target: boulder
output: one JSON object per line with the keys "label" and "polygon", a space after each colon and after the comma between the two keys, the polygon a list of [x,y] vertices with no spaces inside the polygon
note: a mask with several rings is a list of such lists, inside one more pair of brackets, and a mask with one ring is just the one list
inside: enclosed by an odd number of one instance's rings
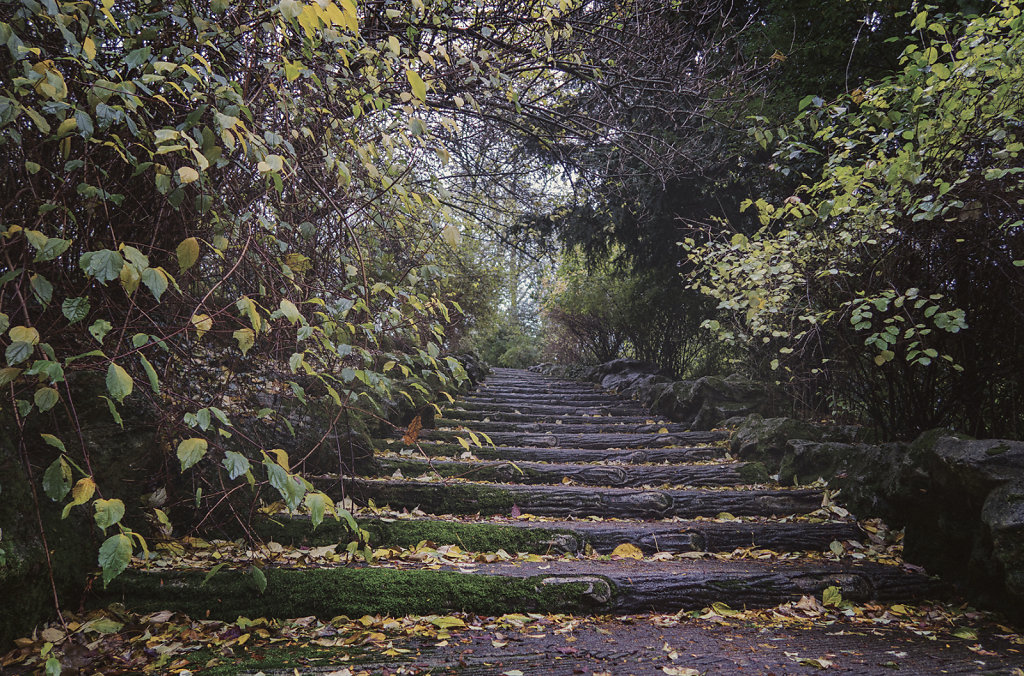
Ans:
{"label": "boulder", "polygon": [[677,381],[666,387],[650,389],[656,397],[650,402],[641,402],[651,407],[653,412],[663,415],[674,421],[687,425],[693,429],[711,429],[727,418],[765,412],[768,396],[767,388],[762,384],[747,380],[735,374],[728,377],[708,376],[693,381]]}
{"label": "boulder", "polygon": [[[851,443],[861,440],[861,428],[854,426],[834,426],[783,417],[765,418],[758,414],[752,414],[748,416],[724,421],[722,425],[735,428],[730,444],[732,453],[739,457],[755,457],[759,462],[764,462],[773,473],[780,470],[783,460],[790,448],[788,444],[789,440],[801,440],[806,441]],[[794,467],[794,472],[799,474],[799,470]]]}

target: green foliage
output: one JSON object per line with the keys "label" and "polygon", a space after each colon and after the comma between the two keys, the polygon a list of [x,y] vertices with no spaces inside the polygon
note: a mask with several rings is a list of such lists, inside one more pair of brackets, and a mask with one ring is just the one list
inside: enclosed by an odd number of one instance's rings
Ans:
{"label": "green foliage", "polygon": [[1024,255],[1024,169],[1020,169],[1021,129],[1018,112],[1024,102],[1024,24],[1019,3],[1006,0],[988,15],[972,18],[934,13],[925,7],[909,16],[913,40],[904,48],[898,73],[829,104],[808,95],[794,124],[776,131],[776,165],[785,173],[805,156],[821,156],[824,168],[783,201],[747,200],[763,227],[754,235],[698,246],[691,241],[692,260],[702,268],[699,288],[717,300],[729,321],[705,323],[726,340],[744,345],[765,367],[796,383],[813,383],[831,397],[831,406],[867,416],[889,433],[911,435],[922,429],[953,422],[976,434],[1020,434],[1024,429],[1019,397],[1020,351],[1004,338],[1023,328],[1015,318],[1024,306],[1020,271],[1012,263]]}
{"label": "green foliage", "polygon": [[563,256],[554,293],[548,299],[545,311],[547,356],[561,362],[598,363],[625,356],[653,363],[667,372],[682,376],[704,375],[717,369],[722,356],[716,342],[699,330],[700,322],[711,311],[705,299],[688,288],[674,271],[665,273],[657,270],[632,271],[627,267],[607,262],[587,261],[574,253]]}

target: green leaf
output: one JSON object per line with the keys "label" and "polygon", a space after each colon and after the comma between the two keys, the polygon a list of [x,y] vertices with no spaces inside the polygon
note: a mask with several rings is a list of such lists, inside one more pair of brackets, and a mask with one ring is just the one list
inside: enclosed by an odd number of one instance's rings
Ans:
{"label": "green leaf", "polygon": [[33,352],[35,348],[33,343],[22,341],[14,341],[6,348],[5,353],[6,361],[9,366],[14,366],[26,360]]}
{"label": "green leaf", "polygon": [[90,334],[96,341],[102,345],[104,338],[112,328],[112,326],[110,322],[104,319],[99,319],[90,326],[88,330]]}
{"label": "green leaf", "polygon": [[41,433],[40,435],[44,442],[49,445],[58,449],[62,452],[67,452],[64,443],[57,437],[51,434]]}
{"label": "green leaf", "polygon": [[133,390],[133,381],[125,369],[112,361],[108,367],[106,379],[106,385],[108,393],[119,403],[122,403],[125,397],[131,394]]}
{"label": "green leaf", "polygon": [[47,658],[45,665],[45,672],[46,676],[60,676],[62,669],[60,662],[56,657],[51,656]]}
{"label": "green leaf", "polygon": [[30,283],[33,295],[42,305],[47,305],[51,302],[53,293],[53,285],[42,274],[32,274],[30,277]]}
{"label": "green leaf", "polygon": [[279,464],[266,460],[264,462],[270,483],[281,495],[289,509],[293,511],[299,506],[306,491],[305,484],[299,479],[291,475]]}
{"label": "green leaf", "polygon": [[280,310],[283,316],[293,325],[298,322],[301,316],[297,308],[291,300],[283,299],[280,303]]}
{"label": "green leaf", "polygon": [[159,378],[154,368],[146,356],[140,353],[139,355],[140,361],[147,376],[152,390],[155,394],[159,394]]}
{"label": "green leaf", "polygon": [[58,391],[51,387],[44,387],[36,390],[33,398],[36,405],[40,412],[44,412],[48,411],[54,407],[60,399]]}
{"label": "green leaf", "polygon": [[200,251],[198,240],[194,237],[189,237],[181,242],[176,249],[179,268],[183,271],[187,270],[197,262]]}
{"label": "green leaf", "polygon": [[96,499],[93,504],[95,509],[94,518],[98,526],[105,532],[106,528],[119,522],[125,514],[125,507],[123,502],[118,498],[106,500],[102,499]]}
{"label": "green leaf", "polygon": [[310,492],[305,495],[304,502],[310,513],[312,523],[314,530],[322,523],[325,513],[334,513],[334,508],[333,501],[327,496],[320,492]]}
{"label": "green leaf", "polygon": [[251,468],[251,464],[248,458],[239,453],[232,451],[227,451],[222,463],[229,473],[229,478],[233,480],[248,473]]}
{"label": "green leaf", "polygon": [[208,449],[208,442],[202,438],[189,438],[180,442],[177,448],[177,456],[180,461],[182,472],[198,463],[206,454]]}
{"label": "green leaf", "polygon": [[208,581],[218,572],[225,566],[227,562],[221,562],[211,568],[204,577],[199,586],[201,587],[205,586]]}
{"label": "green leaf", "polygon": [[250,566],[249,571],[248,571],[251,576],[256,587],[260,594],[262,594],[266,591],[267,585],[267,580],[262,570],[255,566]]}
{"label": "green leaf", "polygon": [[98,561],[102,571],[104,587],[113,579],[126,569],[130,561],[132,553],[132,542],[130,537],[120,533],[107,538],[102,544],[99,551]]}
{"label": "green leaf", "polygon": [[824,606],[831,607],[838,607],[842,602],[842,597],[840,588],[835,586],[828,586],[823,592],[822,602]]}
{"label": "green leaf", "polygon": [[118,278],[125,261],[119,252],[108,249],[103,249],[96,251],[91,251],[82,255],[80,259],[80,266],[87,275],[93,277],[103,284]]}
{"label": "green leaf", "polygon": [[88,298],[84,297],[66,298],[62,304],[62,312],[66,319],[72,324],[76,323],[85,319],[89,312],[91,307]]}
{"label": "green leaf", "polygon": [[141,281],[151,292],[159,303],[162,295],[168,287],[168,277],[162,268],[158,267],[156,268],[145,268],[141,274]]}
{"label": "green leaf", "polygon": [[112,400],[107,397],[101,395],[100,398],[104,400],[107,404],[109,411],[116,424],[123,428],[123,421],[116,407],[116,404]]}
{"label": "green leaf", "polygon": [[60,457],[49,465],[44,473],[42,485],[45,493],[52,501],[59,501],[63,500],[71,489],[72,472],[70,467],[63,457]]}

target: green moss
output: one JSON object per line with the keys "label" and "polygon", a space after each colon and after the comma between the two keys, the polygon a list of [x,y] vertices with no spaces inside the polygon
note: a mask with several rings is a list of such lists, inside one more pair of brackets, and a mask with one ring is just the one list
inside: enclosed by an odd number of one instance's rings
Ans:
{"label": "green moss", "polygon": [[[411,547],[423,541],[431,541],[438,545],[455,544],[467,551],[492,552],[502,549],[508,552],[547,553],[552,549],[552,540],[568,534],[578,540],[582,539],[570,530],[560,529],[527,528],[494,524],[428,520],[412,520],[384,521],[377,519],[359,520],[359,527],[370,533],[370,541],[373,547]],[[262,519],[254,524],[254,528],[261,537],[294,546],[321,546],[339,542],[348,542],[353,536],[343,522],[326,521],[314,531],[309,521],[304,519]]]}
{"label": "green moss", "polygon": [[[327,667],[340,664],[343,657],[345,666],[352,666],[371,661],[375,657],[362,648],[353,646],[347,646],[343,648],[318,646],[309,644],[283,645],[251,645],[243,647],[237,656],[227,658],[212,650],[205,649],[188,654],[186,658],[195,670],[202,669],[203,676],[231,676],[272,671],[289,671],[298,668],[301,674],[307,668]],[[390,662],[411,661],[413,656],[406,658],[400,655],[388,658]],[[213,659],[213,664],[206,666]]]}
{"label": "green moss", "polygon": [[765,465],[760,462],[752,462],[738,465],[737,472],[743,481],[748,484],[758,484],[768,482],[769,478],[769,474]]}
{"label": "green moss", "polygon": [[267,589],[260,595],[251,576],[241,571],[220,571],[202,587],[203,571],[163,572],[128,571],[113,581],[109,589],[93,600],[102,605],[118,601],[137,613],[168,609],[184,612],[194,617],[234,620],[239,616],[256,617],[299,617],[313,615],[326,619],[336,616],[431,614],[460,611],[491,615],[513,612],[572,612],[602,609],[585,594],[590,584],[583,582],[552,585],[542,585],[542,577],[519,578],[502,576],[474,575],[442,571],[365,568],[336,568],[293,570],[271,568],[265,570]]}

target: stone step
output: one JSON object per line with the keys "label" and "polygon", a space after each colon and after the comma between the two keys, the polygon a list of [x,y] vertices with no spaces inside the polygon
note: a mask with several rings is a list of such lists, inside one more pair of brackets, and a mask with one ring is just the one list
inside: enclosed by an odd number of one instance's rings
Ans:
{"label": "stone step", "polygon": [[546,405],[532,404],[525,402],[521,404],[498,404],[469,402],[461,401],[451,407],[469,411],[524,413],[562,415],[620,415],[647,416],[651,414],[638,404],[627,404],[592,406],[564,405]]}
{"label": "stone step", "polygon": [[[479,483],[464,481],[437,482],[378,479],[344,479],[345,495],[364,500],[373,499],[377,505],[389,505],[394,509],[418,509],[435,514],[512,514],[514,507],[523,513],[557,517],[577,517],[594,516],[625,519],[660,519],[674,516],[688,518],[729,513],[735,516],[782,516],[811,513],[821,507],[823,494],[815,489],[770,490],[752,489],[728,490],[689,490],[683,489],[645,490],[564,485],[545,485],[535,486]],[[339,500],[342,496],[338,479],[314,480],[314,485]]]}
{"label": "stone step", "polygon": [[381,476],[391,476],[397,471],[407,478],[436,473],[442,477],[455,477],[479,481],[522,484],[561,484],[567,479],[576,484],[612,487],[658,486],[668,484],[694,486],[731,486],[768,482],[768,473],[761,463],[648,465],[594,464],[568,463],[552,464],[524,461],[502,461],[465,462],[404,458],[379,458],[377,462]]}
{"label": "stone step", "polygon": [[613,417],[606,418],[593,418],[593,422],[577,423],[510,422],[504,421],[463,421],[455,419],[435,419],[435,429],[465,427],[474,431],[492,434],[496,432],[523,433],[557,433],[561,434],[574,433],[584,434],[595,433],[651,434],[656,433],[683,432],[690,431],[688,426],[676,423],[635,423],[620,423]]}
{"label": "stone step", "polygon": [[[612,462],[628,464],[659,464],[667,462],[694,462],[722,458],[727,455],[729,449],[719,446],[702,446],[667,448],[633,449],[592,449],[546,448],[507,446],[470,446],[470,452],[479,459],[519,461],[524,460],[559,463],[578,462]],[[447,443],[423,443],[414,448],[407,447],[398,439],[374,441],[375,448],[396,452],[407,451],[432,457],[459,457],[467,451],[462,445]]]}
{"label": "stone step", "polygon": [[[549,554],[553,553],[584,554],[589,549],[599,554],[609,554],[621,544],[634,544],[646,555],[662,552],[730,552],[738,548],[753,547],[779,552],[827,550],[833,541],[859,540],[864,534],[853,521],[829,521],[821,522],[764,520],[756,521],[683,521],[663,522],[486,520],[465,522],[445,517],[408,519],[359,518],[359,527],[369,533],[371,547],[413,547],[424,541],[442,545],[457,545],[465,551]],[[253,527],[262,538],[291,546],[322,546],[350,541],[351,533],[343,521],[326,520],[314,531],[308,518],[259,519]]]}
{"label": "stone step", "polygon": [[897,600],[906,601],[935,596],[943,590],[931,578],[894,566],[875,564],[833,564],[820,562],[682,561],[662,562],[623,560],[603,562],[587,561],[444,566],[440,569],[364,567],[332,567],[293,569],[268,565],[261,570],[267,587],[261,592],[247,569],[222,569],[204,582],[206,570],[127,570],[98,595],[101,603],[121,602],[128,610],[143,613],[165,610],[184,612],[195,618],[234,620],[238,617],[306,617],[431,615],[459,611],[491,616],[514,612],[626,614],[700,609],[716,602],[736,607],[769,607],[807,595],[820,596],[827,587],[837,587],[844,598],[857,603]]}
{"label": "stone step", "polygon": [[[494,445],[503,445],[552,448],[557,447],[589,449],[630,448],[646,448],[677,447],[710,442],[727,438],[727,434],[710,432],[680,432],[669,434],[654,433],[644,434],[586,433],[531,433],[495,432],[486,434]],[[419,433],[420,438],[430,440],[453,441],[458,438],[467,438],[469,433],[443,430],[424,430]]]}

